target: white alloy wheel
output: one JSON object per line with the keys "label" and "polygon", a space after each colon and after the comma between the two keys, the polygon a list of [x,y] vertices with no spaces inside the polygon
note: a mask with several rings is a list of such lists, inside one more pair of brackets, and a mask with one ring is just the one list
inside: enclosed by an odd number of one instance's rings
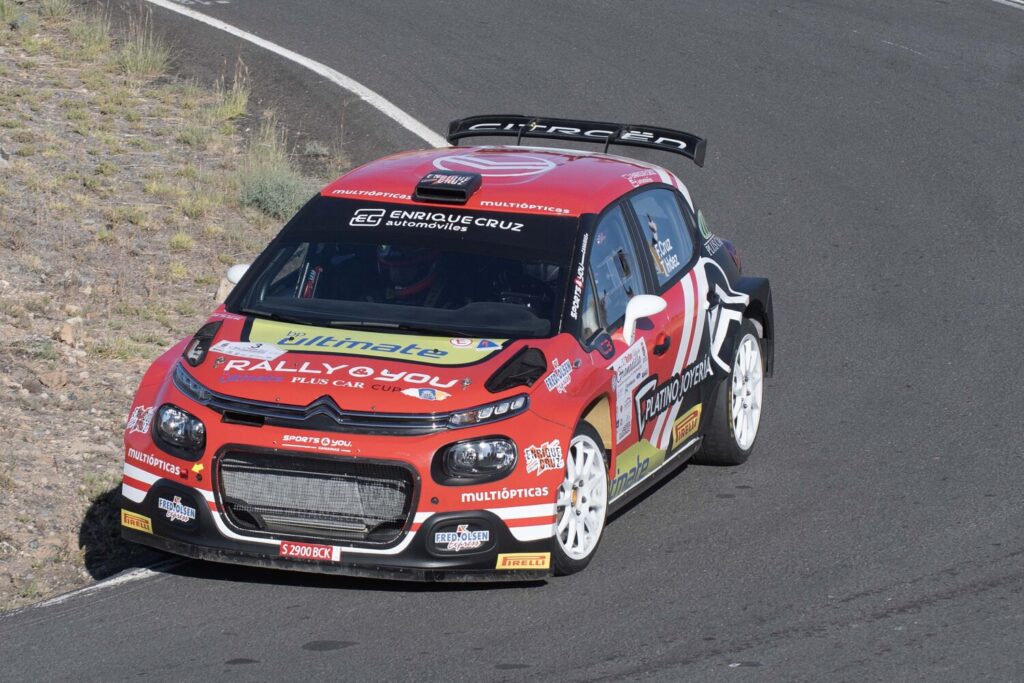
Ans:
{"label": "white alloy wheel", "polygon": [[730,415],[732,426],[732,433],[738,447],[743,450],[751,448],[756,437],[760,421],[763,393],[763,368],[761,354],[757,338],[751,334],[746,334],[741,341],[736,356],[731,381],[731,393]]}
{"label": "white alloy wheel", "polygon": [[559,488],[556,503],[556,539],[561,550],[572,560],[586,560],[596,548],[601,536],[606,517],[608,498],[608,490],[604,459],[601,448],[587,433],[575,435],[571,442],[566,460],[565,478]]}

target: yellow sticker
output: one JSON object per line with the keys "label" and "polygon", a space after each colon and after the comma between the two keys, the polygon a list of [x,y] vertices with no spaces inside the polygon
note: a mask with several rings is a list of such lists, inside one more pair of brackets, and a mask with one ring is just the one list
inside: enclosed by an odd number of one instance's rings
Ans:
{"label": "yellow sticker", "polygon": [[701,406],[699,403],[684,414],[673,423],[673,439],[672,443],[673,447],[679,446],[688,438],[696,433],[700,422]]}
{"label": "yellow sticker", "polygon": [[548,569],[550,566],[550,553],[507,553],[499,554],[497,558],[496,569],[501,570],[525,570]]}
{"label": "yellow sticker", "polygon": [[152,524],[150,518],[145,516],[122,509],[121,512],[121,525],[137,531],[152,534]]}
{"label": "yellow sticker", "polygon": [[204,469],[204,465],[199,463],[195,464],[191,469],[192,472],[197,474],[201,473]]}
{"label": "yellow sticker", "polygon": [[415,362],[442,366],[471,364],[489,357],[502,349],[507,339],[486,339],[454,338],[383,333],[305,326],[254,318],[247,341],[273,344],[288,352],[340,354]]}

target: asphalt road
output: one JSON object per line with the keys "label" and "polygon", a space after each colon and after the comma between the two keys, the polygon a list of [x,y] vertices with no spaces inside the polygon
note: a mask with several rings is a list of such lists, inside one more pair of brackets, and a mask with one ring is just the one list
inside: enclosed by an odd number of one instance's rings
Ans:
{"label": "asphalt road", "polygon": [[[611,523],[594,564],[579,576],[519,587],[412,586],[318,578],[191,563],[149,579],[0,619],[0,679],[196,679],[485,680],[644,678],[655,680],[1022,680],[1024,674],[1024,469],[1021,465],[1024,316],[1018,300],[1024,253],[1024,11],[992,2],[739,2],[576,3],[368,2],[233,0],[227,4],[193,2],[199,9],[332,66],[375,89],[438,131],[459,115],[508,111],[649,123],[689,129],[710,139],[705,169],[652,156],[675,167],[717,232],[735,240],[748,272],[772,278],[778,327],[777,363],[756,454],[740,469],[686,468]],[[303,109],[302,91],[323,102],[332,98],[300,75],[277,80],[291,106],[305,111],[309,128],[336,126],[330,108]],[[383,118],[364,110],[349,121],[382,152],[418,144]],[[156,10],[156,23],[210,54],[243,48]]]}

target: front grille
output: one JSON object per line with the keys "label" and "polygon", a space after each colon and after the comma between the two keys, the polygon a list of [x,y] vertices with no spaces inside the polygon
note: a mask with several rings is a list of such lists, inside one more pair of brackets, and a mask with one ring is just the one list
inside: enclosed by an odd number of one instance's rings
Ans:
{"label": "front grille", "polygon": [[219,459],[217,484],[222,506],[232,524],[242,531],[343,541],[386,544],[397,539],[406,526],[413,502],[414,481],[411,473],[406,467],[348,459],[265,453],[227,452]]}

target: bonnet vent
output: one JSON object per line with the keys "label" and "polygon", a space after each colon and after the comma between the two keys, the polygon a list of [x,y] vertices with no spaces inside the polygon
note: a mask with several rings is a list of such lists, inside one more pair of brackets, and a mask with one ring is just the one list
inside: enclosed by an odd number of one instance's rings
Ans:
{"label": "bonnet vent", "polygon": [[482,185],[482,178],[480,174],[449,171],[433,171],[424,176],[417,185],[412,198],[417,201],[456,204],[465,204],[472,195]]}

